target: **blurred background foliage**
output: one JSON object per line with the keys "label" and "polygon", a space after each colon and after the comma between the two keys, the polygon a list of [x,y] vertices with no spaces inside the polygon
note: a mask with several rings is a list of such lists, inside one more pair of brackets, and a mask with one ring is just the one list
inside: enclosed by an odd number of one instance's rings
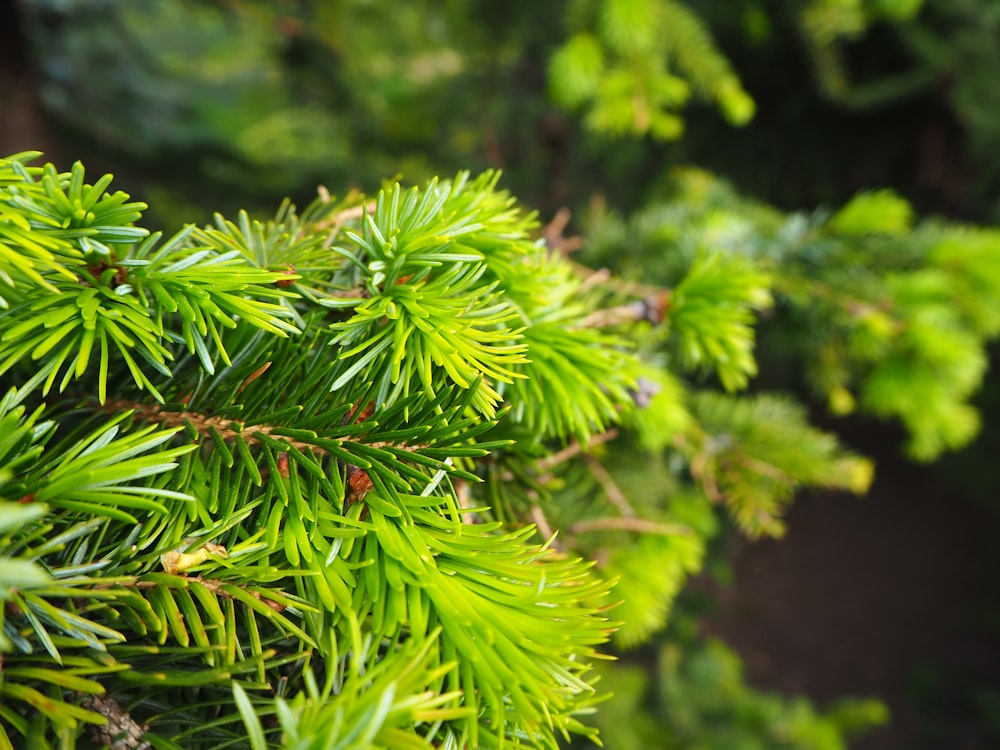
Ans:
{"label": "blurred background foliage", "polygon": [[[722,173],[744,191],[788,209],[842,202],[862,186],[899,186],[920,210],[938,210],[978,220],[996,219],[1000,104],[992,76],[997,67],[1000,9],[988,0],[610,0],[408,3],[359,0],[283,2],[150,0],[141,4],[104,0],[18,0],[17,7],[46,113],[76,143],[136,171],[135,179],[197,207],[202,195],[247,196],[269,205],[282,194],[308,195],[317,182],[370,186],[399,172],[414,181],[462,167],[503,166],[510,187],[543,210],[584,201],[598,189],[628,207],[655,187],[672,165],[693,163]],[[609,146],[608,136],[651,134]]]}
{"label": "blurred background foliage", "polygon": [[[462,169],[502,168],[504,186],[549,220],[563,206],[577,219],[557,229],[588,237],[579,261],[654,283],[670,284],[702,245],[738,248],[766,271],[781,269],[780,293],[793,304],[776,306],[760,333],[758,386],[796,390],[820,419],[890,465],[901,447],[922,460],[968,444],[983,421],[983,439],[935,470],[956,501],[939,511],[943,524],[973,498],[995,530],[996,383],[989,380],[973,406],[967,403],[989,369],[980,349],[1000,328],[992,308],[972,304],[998,279],[996,232],[952,223],[1000,221],[1000,4],[992,0],[463,0],[144,0],[7,0],[1,3],[0,153],[43,147],[58,164],[82,158],[96,170],[111,169],[122,187],[151,204],[146,221],[168,230],[242,208],[268,215],[285,194],[303,206],[322,183],[332,191],[371,190],[397,174],[410,183]],[[705,617],[718,608],[709,592],[731,579],[732,530],[672,485],[670,469],[623,451],[613,462],[616,486],[655,487],[677,518],[712,540],[707,550],[673,536],[669,566],[661,548],[642,566],[641,550],[603,562],[631,588],[629,620],[647,631],[619,633],[620,648],[640,642],[668,618],[657,604],[702,566],[709,572],[675,606],[666,629],[605,672],[614,694],[597,717],[609,748],[841,748],[853,733],[888,720],[884,704],[861,699],[818,708],[805,698],[762,693],[746,683],[737,654],[706,634]],[[864,747],[981,746],[1000,739],[1000,690],[988,671],[973,678],[930,664],[915,672],[908,695],[885,697],[894,708],[922,716],[906,736],[875,733]],[[983,598],[967,627],[1000,635],[998,602]],[[858,296],[849,310],[824,301],[824,285]],[[873,427],[857,413],[897,418],[907,431]],[[894,361],[928,373],[919,381],[894,379]],[[911,273],[916,252],[938,264],[929,273]],[[702,423],[726,406],[696,403]],[[983,578],[993,582],[1000,567],[989,557]],[[927,336],[896,337],[901,322]],[[891,188],[853,199],[860,189]]]}

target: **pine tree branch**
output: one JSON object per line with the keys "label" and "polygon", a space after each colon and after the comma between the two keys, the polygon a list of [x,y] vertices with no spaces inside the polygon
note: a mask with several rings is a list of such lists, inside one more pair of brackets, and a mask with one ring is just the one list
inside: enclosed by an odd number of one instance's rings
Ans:
{"label": "pine tree branch", "polygon": [[105,717],[107,725],[88,727],[91,738],[98,746],[112,750],[151,750],[151,744],[142,738],[149,728],[138,724],[124,708],[112,698],[99,695],[87,694],[82,697],[80,705]]}
{"label": "pine tree branch", "polygon": [[654,285],[635,282],[613,276],[608,269],[604,268],[596,270],[590,267],[567,258],[566,262],[570,264],[571,269],[575,274],[583,279],[580,291],[598,284],[602,284],[613,290],[629,295],[643,298],[654,297],[670,292],[669,288]]}
{"label": "pine tree branch", "polygon": [[648,295],[642,300],[610,308],[595,311],[582,320],[577,327],[584,328],[603,328],[618,324],[636,322],[644,320],[656,325],[662,323],[669,308],[670,300],[670,290],[662,290],[654,295]]}
{"label": "pine tree branch", "polygon": [[[366,203],[343,210],[327,219],[316,222],[313,227],[318,230],[328,229],[328,234],[323,243],[323,248],[330,248],[340,231],[348,222],[362,218],[367,214],[374,212],[376,205],[376,201],[369,201]],[[320,195],[324,202],[329,201],[330,197],[329,192],[321,186]]]}
{"label": "pine tree branch", "polygon": [[564,232],[571,218],[571,212],[566,207],[562,207],[555,214],[548,224],[541,228],[541,234],[548,248],[563,254],[568,254],[580,249],[584,245],[581,236],[565,237]]}
{"label": "pine tree branch", "polygon": [[[243,429],[243,423],[239,420],[231,420],[187,410],[177,411],[165,410],[154,404],[144,404],[120,400],[105,403],[105,410],[115,412],[133,410],[138,417],[147,422],[157,423],[169,427],[192,427],[204,438],[209,438],[214,428],[223,438],[232,440],[241,437],[250,445],[259,445],[262,441],[253,434],[258,433],[271,438],[271,432],[278,427],[270,425],[252,425],[252,431]],[[325,454],[322,448],[280,435],[280,439],[295,448]],[[245,387],[253,378],[252,374],[241,387]],[[272,439],[279,439],[278,435]]]}
{"label": "pine tree branch", "polygon": [[[590,438],[584,446],[579,441],[575,440],[567,447],[537,462],[537,468],[541,471],[547,471],[597,446],[616,439],[620,433],[617,429],[611,428]],[[505,474],[505,482],[510,480]]]}
{"label": "pine tree branch", "polygon": [[[188,584],[194,583],[200,585],[206,590],[219,597],[240,601],[237,597],[225,589],[226,585],[240,589],[272,610],[279,613],[285,611],[286,605],[269,598],[257,591],[251,589],[245,584],[232,583],[199,576],[188,576],[166,568],[165,574],[183,580]],[[165,584],[160,580],[141,580],[137,578],[98,583],[93,586],[92,590],[112,590],[118,588],[132,589],[142,591],[156,588]]]}
{"label": "pine tree branch", "polygon": [[603,489],[608,499],[619,511],[626,518],[635,518],[636,512],[624,492],[620,489],[603,464],[590,454],[585,454],[584,458],[591,472]]}
{"label": "pine tree branch", "polygon": [[789,473],[767,462],[753,458],[745,454],[738,454],[733,456],[727,461],[721,461],[720,464],[725,473],[740,471],[729,462],[784,484],[792,484],[796,480]]}
{"label": "pine tree branch", "polygon": [[690,527],[679,524],[673,524],[653,521],[648,519],[636,517],[605,517],[603,518],[582,520],[574,523],[568,529],[571,534],[576,535],[588,532],[601,531],[620,530],[671,536],[679,535],[688,536],[693,533]]}
{"label": "pine tree branch", "polygon": [[548,521],[541,508],[537,503],[533,503],[530,510],[531,517],[540,534],[546,539],[552,538],[555,533]]}
{"label": "pine tree branch", "polygon": [[[329,455],[329,451],[315,444],[298,440],[274,432],[281,429],[282,425],[254,424],[246,426],[242,420],[210,416],[191,410],[173,411],[165,410],[155,404],[145,404],[121,400],[105,403],[104,410],[111,412],[132,411],[144,421],[156,423],[169,427],[193,427],[202,438],[210,438],[213,429],[224,439],[233,440],[240,436],[248,445],[261,445],[265,443],[258,435],[285,443],[291,447],[321,455]],[[431,446],[427,444],[411,444],[404,442],[375,441],[363,443],[369,448],[393,448],[405,451],[417,451]],[[241,386],[240,391],[267,369],[266,364],[250,375]]]}

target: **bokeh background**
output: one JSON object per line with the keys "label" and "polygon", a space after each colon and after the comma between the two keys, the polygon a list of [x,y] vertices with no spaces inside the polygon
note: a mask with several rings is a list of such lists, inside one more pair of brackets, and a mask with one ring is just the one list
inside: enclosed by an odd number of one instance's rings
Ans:
{"label": "bokeh background", "polygon": [[[588,109],[557,61],[599,0],[273,0],[0,0],[0,154],[37,149],[62,168],[80,158],[93,171],[113,171],[117,187],[150,204],[146,224],[169,230],[243,208],[267,216],[286,194],[304,206],[322,183],[333,193],[374,190],[389,177],[415,182],[465,169],[502,168],[503,184],[547,221],[562,207],[572,211],[571,235],[597,206],[628,213],[665,191],[672,169],[693,164],[727,179],[740,193],[790,212],[840,205],[861,189],[890,187],[911,202],[920,214],[989,225],[1000,220],[1000,4],[994,0],[695,0],[685,3],[729,65],[735,84],[670,101],[661,121]],[[926,467],[901,457],[902,431],[861,419],[814,418],[878,462],[877,480],[866,498],[813,494],[799,498],[790,513],[786,539],[753,542],[724,533],[706,571],[680,598],[670,638],[722,639],[685,668],[686,690],[647,697],[648,675],[670,673],[671,652],[661,642],[627,655],[604,720],[611,750],[633,746],[621,722],[659,721],[688,727],[691,741],[669,747],[757,748],[746,725],[794,717],[797,695],[827,709],[846,696],[878,697],[890,708],[892,723],[859,736],[852,748],[1000,748],[1000,499],[1000,385],[993,376],[978,396],[985,427],[974,445]],[[760,386],[805,392],[797,374],[763,337]],[[786,696],[780,710],[760,697],[771,692]],[[638,30],[620,48],[642,47]],[[632,7],[642,30],[642,2]],[[712,710],[725,700],[736,710]]]}

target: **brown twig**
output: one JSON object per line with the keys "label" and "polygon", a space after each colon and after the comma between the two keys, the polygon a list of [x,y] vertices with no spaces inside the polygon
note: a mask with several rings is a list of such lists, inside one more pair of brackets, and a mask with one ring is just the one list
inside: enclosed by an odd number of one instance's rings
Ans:
{"label": "brown twig", "polygon": [[[225,439],[234,439],[239,435],[249,444],[262,444],[256,434],[272,438],[272,431],[279,427],[268,425],[253,425],[246,427],[238,420],[228,420],[188,410],[176,412],[163,410],[156,404],[140,404],[123,401],[112,401],[104,404],[106,411],[134,410],[137,416],[149,422],[154,422],[170,427],[181,427],[190,425],[203,437],[209,437],[213,428]],[[300,450],[326,452],[314,445],[282,436],[273,436],[273,439],[282,440],[287,444]]]}
{"label": "brown twig", "polygon": [[544,514],[541,508],[537,503],[533,503],[530,511],[532,520],[541,535],[546,539],[551,539],[555,533]]}
{"label": "brown twig", "polygon": [[[595,270],[583,264],[567,259],[573,272],[578,276],[584,279],[584,284],[605,283],[615,290],[630,295],[640,297],[646,297],[658,295],[668,290],[662,287],[634,282],[612,276],[606,269]],[[595,275],[599,278],[592,280]]]}
{"label": "brown twig", "polygon": [[543,238],[550,249],[565,255],[580,249],[584,245],[581,236],[565,237],[563,234],[571,218],[571,212],[564,207],[558,210],[549,223],[542,227],[541,232]]}
{"label": "brown twig", "polygon": [[[606,268],[602,268],[594,271],[590,271],[589,275],[586,275],[578,288],[578,293],[582,293],[588,290],[593,286],[607,282],[612,278],[610,270]],[[574,271],[584,267],[575,265]]]}
{"label": "brown twig", "polygon": [[597,446],[615,439],[619,434],[617,429],[613,428],[593,436],[583,445],[574,440],[569,446],[537,462],[536,466],[541,471],[547,471],[571,459],[580,454],[588,451]]}
{"label": "brown twig", "polygon": [[107,720],[106,724],[99,726],[89,725],[89,732],[96,745],[111,750],[151,750],[151,744],[142,739],[148,727],[138,724],[118,702],[108,696],[85,694],[80,703],[81,707],[100,714]]}
{"label": "brown twig", "polygon": [[[245,586],[237,584],[229,584],[225,582],[198,576],[186,576],[176,573],[169,574],[181,577],[190,583],[196,583],[201,585],[206,589],[217,596],[229,599],[236,599],[233,595],[223,589],[224,585],[233,585],[277,612],[281,612],[286,609],[285,605],[268,598],[257,591],[248,590]],[[101,583],[93,586],[93,590],[109,590],[117,587],[141,590],[151,589],[164,584],[158,581],[131,579],[133,580],[120,580],[113,583]]]}
{"label": "brown twig", "polygon": [[783,470],[771,464],[761,460],[743,454],[732,457],[733,462],[751,470],[752,471],[780,482],[788,484],[794,483],[794,478],[789,474]]}
{"label": "brown twig", "polygon": [[328,219],[316,223],[316,229],[331,228],[323,245],[324,248],[329,248],[339,232],[347,222],[364,217],[366,214],[374,212],[376,205],[376,201],[369,201],[369,202],[342,210]]}
{"label": "brown twig", "polygon": [[618,306],[594,311],[575,327],[582,328],[600,328],[623,323],[632,323],[642,320],[658,325],[664,321],[670,306],[671,296],[669,290],[662,290],[656,294],[649,294],[641,300]]}
{"label": "brown twig", "polygon": [[[142,404],[120,400],[108,402],[104,405],[105,410],[113,412],[117,411],[133,410],[137,416],[149,422],[154,422],[170,427],[192,426],[204,439],[210,436],[213,429],[225,439],[234,439],[238,436],[243,438],[249,445],[259,445],[264,442],[260,436],[283,442],[290,447],[323,455],[328,455],[328,451],[317,445],[281,435],[273,434],[273,431],[280,429],[280,425],[255,424],[246,426],[239,420],[227,420],[220,417],[208,416],[199,412],[187,410],[179,411],[167,411],[154,404]],[[413,444],[375,441],[363,444],[375,448],[392,448],[410,452],[429,447],[427,444]],[[244,386],[257,376],[263,372],[263,368],[254,373],[244,382]]]}
{"label": "brown twig", "polygon": [[591,313],[580,322],[573,327],[578,328],[603,328],[618,324],[635,322],[642,318],[641,311],[634,305],[629,304],[597,310]]}
{"label": "brown twig", "polygon": [[635,517],[605,517],[596,519],[582,520],[571,525],[568,530],[572,535],[596,531],[621,530],[657,534],[667,536],[688,535],[692,533],[690,528],[681,524],[674,524],[652,521],[647,519]]}
{"label": "brown twig", "polygon": [[632,518],[636,516],[635,511],[624,492],[618,486],[605,467],[593,455],[585,454],[584,458],[595,478],[601,486],[610,502],[619,510],[623,517]]}

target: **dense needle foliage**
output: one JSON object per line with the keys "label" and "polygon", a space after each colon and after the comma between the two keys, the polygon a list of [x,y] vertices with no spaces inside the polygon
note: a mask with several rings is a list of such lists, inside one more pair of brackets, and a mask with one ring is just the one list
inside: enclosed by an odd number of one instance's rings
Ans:
{"label": "dense needle foliage", "polygon": [[[789,396],[760,391],[757,326],[767,326],[771,356],[837,416],[856,411],[902,424],[911,457],[928,461],[973,439],[980,420],[970,401],[986,369],[985,344],[1000,331],[1000,238],[995,231],[915,218],[910,204],[890,191],[863,192],[839,209],[789,214],[746,199],[702,172],[687,170],[629,217],[594,201],[581,238],[564,236],[566,215],[544,226],[500,187],[500,173],[465,174],[336,199],[325,188],[301,212],[287,201],[266,221],[243,212],[167,236],[146,229],[145,206],[75,165],[65,174],[26,152],[0,161],[0,747],[495,747],[544,747],[607,740],[614,747],[672,746],[842,748],[847,734],[886,719],[878,703],[846,704],[826,713],[749,690],[731,651],[696,638],[684,613],[662,634],[681,584],[702,568],[725,513],[749,536],[783,534],[783,509],[802,486],[865,491],[873,466],[809,423],[806,409]],[[135,132],[173,148],[168,112],[191,100],[237,160],[215,163],[214,179],[274,192],[323,172],[393,171],[404,152],[412,175],[438,171],[412,155],[440,125],[428,112],[452,96],[439,84],[493,67],[538,11],[511,4],[511,28],[484,30],[458,6],[442,11],[449,48],[432,53],[406,32],[420,9],[368,21],[369,5],[234,3],[225,11],[164,1],[145,7],[113,4],[122,25],[140,38],[151,27],[210,41],[219,59],[215,81],[168,45],[136,45],[149,59],[99,94],[132,103],[112,129],[125,149],[141,150]],[[599,135],[678,138],[689,99],[709,99],[733,124],[747,123],[755,107],[700,16],[679,0],[585,0],[568,4],[546,67],[551,97]],[[879,22],[907,31],[922,2],[812,0],[792,6],[825,95],[853,106],[927,84],[927,70],[880,88],[850,86],[840,46]],[[397,153],[362,158],[342,146],[374,123],[399,139]],[[655,690],[645,670],[612,664],[606,656],[647,643],[657,633]],[[334,70],[335,49],[350,63],[325,109],[302,99]],[[80,70],[96,44],[47,50]],[[458,114],[443,129],[451,154],[467,126]],[[392,69],[363,50],[375,44],[397,47]],[[200,92],[149,84],[165,69]],[[219,90],[248,93],[224,119]],[[102,40],[103,27],[75,24],[72,32]],[[762,3],[745,2],[744,21],[760,20]],[[268,44],[234,43],[234,30]],[[158,215],[185,210],[182,198]]]}
{"label": "dense needle foliage", "polygon": [[[587,269],[536,238],[536,221],[497,186],[497,174],[433,181],[420,188],[387,187],[372,200],[320,197],[300,214],[288,203],[265,223],[242,214],[165,238],[138,225],[144,205],[108,190],[109,176],[88,184],[81,164],[62,174],[22,153],[1,162],[3,304],[0,350],[3,486],[3,743],[66,746],[132,732],[158,748],[236,744],[355,747],[555,746],[558,737],[591,732],[582,720],[596,702],[592,668],[602,642],[635,645],[661,627],[683,578],[702,565],[705,540],[717,533],[710,506],[723,502],[748,534],[781,533],[781,509],[800,485],[865,489],[871,467],[810,426],[795,403],[774,395],[734,396],[757,370],[753,350],[755,314],[777,302],[783,319],[810,330],[817,385],[839,412],[860,404],[878,414],[899,416],[913,433],[912,451],[925,459],[970,437],[976,419],[963,401],[982,376],[982,341],[997,332],[992,233],[934,226],[914,230],[906,203],[884,192],[860,197],[831,217],[784,217],[692,172],[679,181],[674,201],[624,222],[597,214],[586,254],[645,258],[642,283]],[[816,256],[833,254],[851,285],[815,275]],[[646,454],[645,486],[627,487],[634,454]],[[850,254],[857,242],[877,243],[893,252]],[[866,273],[889,275],[889,283],[859,283]],[[658,264],[643,246],[652,241],[663,249]]]}
{"label": "dense needle foliage", "polygon": [[[769,302],[763,274],[725,275],[723,256],[705,256],[675,288],[652,296],[580,268],[532,237],[535,221],[498,188],[496,174],[432,182],[420,189],[386,188],[373,201],[338,202],[325,193],[300,214],[287,204],[267,223],[241,216],[165,238],[136,226],[144,206],[107,190],[108,177],[89,184],[79,163],[63,175],[22,153],[3,161],[4,303],[2,322],[4,521],[3,743],[71,746],[80,737],[106,743],[111,731],[137,732],[159,747],[212,746],[244,738],[254,749],[280,742],[302,746],[554,746],[558,737],[588,731],[580,719],[593,703],[592,660],[617,627],[611,580],[635,563],[619,558],[599,575],[586,560],[601,532],[683,539],[687,563],[669,565],[648,615],[620,631],[628,642],[661,624],[671,595],[702,554],[694,531],[651,507],[641,520],[612,496],[579,516],[566,539],[553,538],[544,514],[554,475],[590,464],[615,425],[635,429],[653,451],[684,434],[710,441],[710,402],[691,401],[655,350],[668,321],[675,321],[683,367],[717,369],[724,385],[738,387],[751,372],[752,309]],[[798,481],[858,485],[832,469],[851,459],[824,437],[795,447],[815,463],[771,496],[726,494],[750,529],[767,530],[776,500]],[[771,410],[794,437],[812,434],[799,413],[760,401],[746,407]],[[643,544],[636,559],[673,560],[678,546]],[[696,476],[710,469],[703,447],[689,456]]]}

